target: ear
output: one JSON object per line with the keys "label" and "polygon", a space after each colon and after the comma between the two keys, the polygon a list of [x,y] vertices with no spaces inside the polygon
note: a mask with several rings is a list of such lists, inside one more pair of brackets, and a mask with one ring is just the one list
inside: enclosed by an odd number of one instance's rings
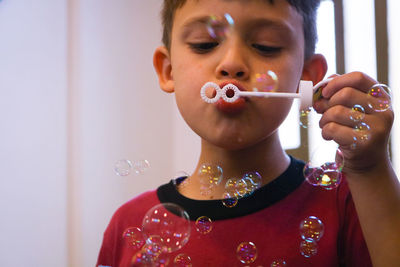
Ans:
{"label": "ear", "polygon": [[306,80],[311,81],[315,84],[322,80],[324,78],[327,71],[327,64],[326,60],[324,56],[320,54],[313,54],[305,63],[303,69],[302,76],[302,80]]}
{"label": "ear", "polygon": [[158,76],[159,82],[159,84],[162,90],[168,93],[170,93],[174,92],[174,84],[172,72],[172,67],[170,58],[170,54],[166,47],[164,46],[160,46],[155,50],[153,58],[153,64]]}

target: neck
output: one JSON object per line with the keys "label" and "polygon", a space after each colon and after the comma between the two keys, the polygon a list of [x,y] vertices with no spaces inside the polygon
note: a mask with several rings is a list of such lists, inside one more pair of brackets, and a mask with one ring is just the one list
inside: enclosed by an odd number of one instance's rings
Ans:
{"label": "neck", "polygon": [[[199,199],[210,199],[221,198],[226,181],[232,178],[240,179],[246,172],[258,172],[262,178],[262,185],[267,184],[284,172],[290,163],[290,159],[284,151],[280,143],[277,132],[268,138],[252,146],[237,150],[228,150],[214,145],[202,139],[202,147],[200,157],[196,168],[188,180],[187,186],[179,189],[182,194],[190,198]],[[200,186],[198,173],[200,166],[205,163],[220,166],[223,170],[223,177],[220,185],[215,188],[211,194],[207,195],[200,194],[198,189]]]}

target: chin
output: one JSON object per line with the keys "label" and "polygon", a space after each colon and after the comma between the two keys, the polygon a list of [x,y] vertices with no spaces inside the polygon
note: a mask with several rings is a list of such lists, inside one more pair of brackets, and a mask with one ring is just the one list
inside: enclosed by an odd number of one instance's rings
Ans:
{"label": "chin", "polygon": [[234,136],[228,137],[226,136],[223,138],[210,143],[222,149],[229,151],[237,151],[245,149],[250,147],[260,142],[259,138],[258,140],[253,140],[253,138],[248,137]]}

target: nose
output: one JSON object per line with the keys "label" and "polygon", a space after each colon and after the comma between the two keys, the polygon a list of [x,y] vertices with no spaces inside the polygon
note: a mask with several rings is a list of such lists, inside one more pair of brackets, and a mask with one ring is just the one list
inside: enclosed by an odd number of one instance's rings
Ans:
{"label": "nose", "polygon": [[216,68],[216,74],[217,78],[221,79],[226,78],[231,78],[243,80],[247,79],[249,74],[249,70],[247,64],[244,45],[240,44],[240,40],[232,40],[224,45],[226,47],[221,47],[223,54],[221,59],[218,64]]}

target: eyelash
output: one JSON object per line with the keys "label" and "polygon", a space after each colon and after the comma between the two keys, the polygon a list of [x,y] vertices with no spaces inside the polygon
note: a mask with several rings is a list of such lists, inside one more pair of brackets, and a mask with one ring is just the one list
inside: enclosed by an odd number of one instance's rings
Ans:
{"label": "eyelash", "polygon": [[[217,42],[203,42],[199,43],[190,43],[188,44],[191,49],[195,52],[200,54],[204,54],[211,51],[213,49],[219,45],[219,43]],[[282,48],[280,47],[276,47],[268,46],[257,44],[251,44],[251,46],[263,55],[267,55],[268,56],[276,54],[280,52]]]}
{"label": "eyelash", "polygon": [[217,42],[203,42],[201,43],[189,43],[189,47],[195,52],[201,54],[206,53],[210,51],[214,48],[218,46],[220,44]]}
{"label": "eyelash", "polygon": [[280,47],[276,47],[268,46],[257,44],[252,44],[251,46],[260,52],[261,54],[266,55],[273,55],[278,53],[283,49]]}

